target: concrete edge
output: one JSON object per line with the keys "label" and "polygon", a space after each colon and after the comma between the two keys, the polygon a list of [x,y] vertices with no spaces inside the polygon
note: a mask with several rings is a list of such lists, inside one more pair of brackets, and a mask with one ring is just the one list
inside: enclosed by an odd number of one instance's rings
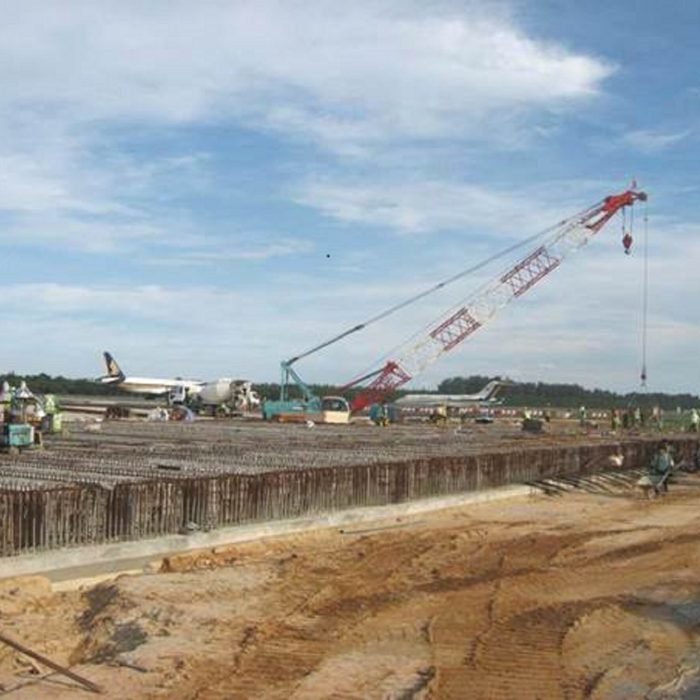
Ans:
{"label": "concrete edge", "polygon": [[[282,536],[316,530],[377,521],[467,505],[518,497],[525,497],[542,493],[541,489],[527,485],[510,485],[495,489],[444,496],[401,503],[351,509],[318,514],[288,520],[259,522],[184,535],[173,535],[152,539],[123,542],[0,558],[0,580],[19,576],[44,575],[55,581],[86,580],[101,576],[144,571],[149,561],[174,554],[272,537]],[[86,569],[94,570],[86,576]]]}

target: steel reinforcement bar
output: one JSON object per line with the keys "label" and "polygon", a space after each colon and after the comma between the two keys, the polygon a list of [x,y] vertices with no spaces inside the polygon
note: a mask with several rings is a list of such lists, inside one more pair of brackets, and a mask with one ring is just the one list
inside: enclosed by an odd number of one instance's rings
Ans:
{"label": "steel reinforcement bar", "polygon": [[[533,448],[457,456],[437,456],[373,464],[273,471],[257,474],[233,473],[173,478],[164,474],[146,480],[113,482],[106,486],[94,483],[29,485],[21,480],[9,488],[0,488],[0,557],[58,548],[146,538],[245,523],[290,518],[357,507],[384,505],[430,497],[487,489],[510,484],[527,483],[551,477],[581,476],[605,470],[610,455],[619,450],[625,455],[625,468],[637,468],[647,463],[657,443],[649,441],[628,441],[621,443]],[[697,439],[673,439],[678,458],[691,458],[698,447]]]}

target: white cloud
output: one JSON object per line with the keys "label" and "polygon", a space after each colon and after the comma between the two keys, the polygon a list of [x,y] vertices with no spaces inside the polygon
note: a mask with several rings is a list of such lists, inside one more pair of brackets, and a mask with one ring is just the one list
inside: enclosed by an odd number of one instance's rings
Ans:
{"label": "white cloud", "polygon": [[45,249],[56,248],[103,254],[132,254],[146,243],[166,240],[167,232],[159,226],[143,219],[131,217],[112,219],[106,217],[86,218],[82,219],[71,215],[49,213],[44,215],[30,214],[17,216],[11,225],[4,226],[0,235],[0,240],[11,243],[16,247],[32,247],[38,245]]}
{"label": "white cloud", "polygon": [[514,23],[478,4],[441,9],[419,3],[368,3],[290,2],[263,0],[255,3],[231,2],[185,3],[73,2],[70,9],[30,1],[6,10],[0,37],[0,64],[6,68],[1,83],[4,105],[59,109],[76,122],[99,120],[143,120],[189,122],[234,117],[317,138],[331,145],[406,137],[430,137],[461,134],[472,125],[488,126],[483,121],[494,111],[564,103],[593,95],[613,69],[607,62],[528,37]]}
{"label": "white cloud", "polygon": [[[0,212],[6,222],[0,231],[0,238],[20,246],[38,245],[98,253],[121,251],[131,253],[141,241],[158,241],[176,246],[193,238],[185,214],[171,211],[169,200],[186,187],[190,192],[203,181],[206,157],[199,153],[142,159],[111,150],[91,128],[79,135],[70,125],[57,123],[50,115],[43,121],[35,117],[21,125],[4,122],[0,113]],[[100,158],[94,156],[93,149],[99,149]]]}
{"label": "white cloud", "polygon": [[632,130],[623,135],[622,140],[625,145],[633,149],[642,153],[652,154],[673,147],[686,139],[692,134],[692,130],[677,131],[673,132],[658,130]]}
{"label": "white cloud", "polygon": [[[365,181],[361,184],[327,180],[307,182],[297,194],[297,201],[342,222],[370,224],[408,234],[448,231],[470,231],[480,233],[504,233],[519,238],[526,232],[532,234],[542,229],[544,223],[555,223],[576,210],[572,206],[567,213],[566,202],[547,204],[540,196],[524,189],[519,192],[508,192],[473,184],[452,181],[390,182]],[[561,199],[563,187],[559,187],[557,194]]]}
{"label": "white cloud", "polygon": [[94,213],[103,209],[98,202],[88,200],[84,197],[79,197],[67,187],[66,180],[49,171],[42,163],[33,157],[16,155],[0,156],[0,210],[9,210],[21,212],[65,209],[74,211]]}
{"label": "white cloud", "polygon": [[[195,295],[189,290],[175,288],[171,289],[156,285],[118,286],[90,286],[49,283],[29,283],[8,286],[4,288],[7,303],[6,312],[21,311],[23,299],[31,298],[36,301],[36,315],[45,317],[86,313],[105,316],[113,319],[117,316],[131,319],[176,321],[180,314],[192,309],[193,304],[204,304],[209,307],[216,294],[214,289],[197,290]],[[233,298],[229,292],[226,301],[231,304]],[[198,315],[192,314],[191,318],[196,319]]]}
{"label": "white cloud", "polygon": [[307,253],[315,248],[310,241],[298,239],[285,239],[275,240],[259,245],[252,245],[249,240],[241,240],[241,235],[227,241],[226,250],[215,250],[204,248],[190,250],[180,253],[175,253],[162,257],[154,257],[147,260],[148,264],[177,266],[202,265],[234,261],[243,262],[258,262],[274,258],[298,255]]}
{"label": "white cloud", "polygon": [[[342,154],[366,155],[385,145],[398,146],[429,140],[511,138],[531,112],[575,104],[596,94],[614,67],[601,59],[529,37],[505,13],[476,3],[360,2],[342,5],[324,0],[190,3],[159,0],[150,3],[74,0],[69,7],[32,0],[3,7],[0,43],[0,211],[11,223],[2,231],[5,238],[94,252],[134,251],[142,241],[177,246],[194,233],[187,212],[164,213],[171,199],[216,188],[207,153],[183,141],[182,153],[162,157],[147,152],[156,129],[231,124],[313,142]],[[395,226],[418,231],[431,222],[405,204],[397,208]],[[136,134],[144,128],[143,151],[124,152],[114,129]],[[238,259],[257,259],[286,254],[275,241],[239,254]],[[337,192],[336,210],[350,213],[363,203],[341,202]],[[448,192],[444,196],[449,203],[460,193]],[[488,194],[475,192],[471,199],[484,199]]]}

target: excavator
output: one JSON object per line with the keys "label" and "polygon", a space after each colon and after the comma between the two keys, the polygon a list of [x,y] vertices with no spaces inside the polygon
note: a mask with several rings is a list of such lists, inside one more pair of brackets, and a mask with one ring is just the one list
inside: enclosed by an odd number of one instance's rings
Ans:
{"label": "excavator", "polygon": [[[520,297],[560,266],[567,257],[587,244],[619,212],[623,212],[623,230],[622,243],[625,254],[630,254],[633,241],[631,230],[626,225],[625,211],[647,201],[647,193],[638,190],[635,182],[629,190],[607,196],[595,204],[547,229],[472,266],[314,347],[281,363],[282,376],[279,400],[263,402],[263,417],[268,420],[313,420],[317,422],[348,423],[351,415],[383,401],[401,387],[418,376],[444,355],[453,350],[494,317],[499,310]],[[415,303],[527,245],[534,245],[533,249],[432,323],[416,342],[415,336],[400,347],[395,359],[390,359],[377,369],[356,378],[346,384],[343,390],[358,389],[350,402],[342,396],[317,397],[292,367],[300,360],[316,353]],[[290,399],[290,387],[293,382],[303,398]],[[642,367],[642,383],[646,378],[646,368]],[[630,228],[635,218],[630,214]]]}

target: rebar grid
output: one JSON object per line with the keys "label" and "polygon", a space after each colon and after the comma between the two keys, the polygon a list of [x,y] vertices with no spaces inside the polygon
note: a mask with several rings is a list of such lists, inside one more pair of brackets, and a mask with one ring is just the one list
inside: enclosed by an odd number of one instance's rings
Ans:
{"label": "rebar grid", "polygon": [[[622,450],[627,468],[645,464],[656,444],[652,439],[630,438],[620,442],[611,438],[537,437],[520,433],[516,428],[494,431],[473,429],[467,432],[420,426],[397,426],[385,429],[362,426],[320,426],[200,423],[186,425],[131,423],[105,424],[100,434],[74,428],[70,436],[49,441],[48,450],[0,456],[0,556],[64,547],[145,538],[265,520],[283,519],[353,507],[379,505],[534,481],[548,477],[583,475],[603,470],[611,453]],[[691,456],[697,448],[697,439],[680,437],[673,440],[679,456]]]}

